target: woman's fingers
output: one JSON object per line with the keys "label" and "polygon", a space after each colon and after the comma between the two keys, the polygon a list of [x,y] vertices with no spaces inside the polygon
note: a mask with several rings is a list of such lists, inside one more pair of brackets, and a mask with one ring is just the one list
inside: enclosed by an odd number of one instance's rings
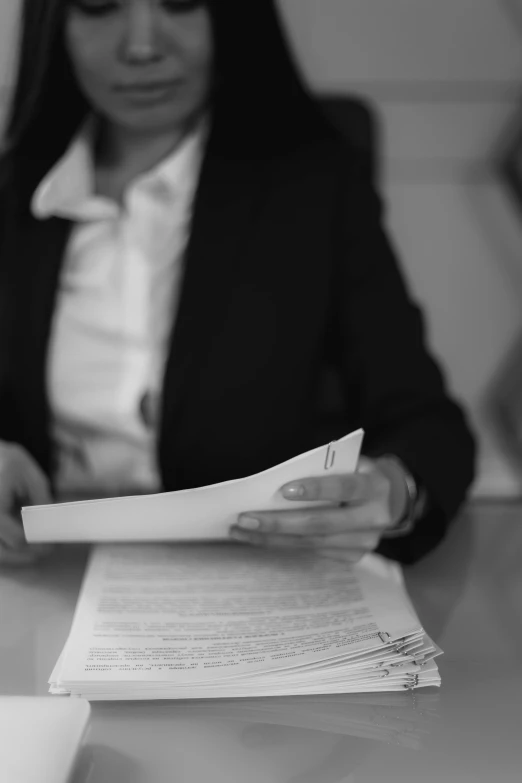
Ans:
{"label": "woman's fingers", "polygon": [[281,491],[285,499],[301,501],[305,500],[353,503],[362,502],[375,493],[375,484],[376,478],[373,474],[356,472],[351,474],[342,474],[314,477],[309,477],[283,485]]}
{"label": "woman's fingers", "polygon": [[21,505],[47,504],[52,501],[49,484],[46,476],[38,465],[25,449],[17,444],[0,442],[0,565],[29,565],[48,554],[53,548],[46,546],[27,546],[19,511]]}
{"label": "woman's fingers", "polygon": [[4,512],[0,512],[0,544],[11,550],[16,550],[25,546],[26,542],[24,532],[21,523],[11,517],[11,516]]}
{"label": "woman's fingers", "polygon": [[321,507],[268,512],[250,512],[240,515],[236,526],[231,530],[241,530],[247,533],[266,534],[274,534],[290,536],[323,536],[341,533],[374,530],[381,533],[388,525],[390,521],[386,506],[377,501],[370,501],[364,505],[341,507]]}
{"label": "woman's fingers", "polygon": [[37,463],[29,457],[27,465],[27,486],[30,505],[44,505],[51,504],[53,500],[51,492],[49,480]]}
{"label": "woman's fingers", "polygon": [[285,498],[298,501],[313,501],[308,507],[270,511],[251,511],[240,515],[236,524],[230,530],[231,537],[243,542],[265,547],[310,549],[352,562],[358,560],[365,553],[376,549],[383,533],[393,523],[390,506],[391,481],[373,460],[363,460],[357,473],[307,477],[284,485],[280,490]]}
{"label": "woman's fingers", "polygon": [[380,531],[340,533],[332,535],[297,535],[244,532],[234,527],[231,531],[232,538],[242,542],[254,545],[278,549],[338,550],[343,549],[367,551],[372,551],[377,547],[381,535]]}
{"label": "woman's fingers", "polygon": [[10,549],[0,544],[0,566],[15,566],[19,567],[32,565],[39,561],[51,551],[51,548],[35,547],[25,547],[21,549]]}
{"label": "woman's fingers", "polygon": [[25,449],[17,444],[2,443],[0,447],[0,507],[6,510],[10,510],[16,500],[22,501],[30,505],[41,505],[52,502],[52,497],[48,480],[41,468]]}
{"label": "woman's fingers", "polygon": [[27,545],[21,524],[15,519],[4,513],[0,513],[0,565],[24,566],[33,564],[38,560],[47,555],[51,552],[53,548],[49,546],[29,546]]}

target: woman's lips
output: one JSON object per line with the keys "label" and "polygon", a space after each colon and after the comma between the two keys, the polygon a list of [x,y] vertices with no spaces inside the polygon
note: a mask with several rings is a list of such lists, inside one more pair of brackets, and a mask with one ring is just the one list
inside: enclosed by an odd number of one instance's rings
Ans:
{"label": "woman's lips", "polygon": [[180,81],[170,81],[168,82],[153,82],[140,84],[140,83],[125,85],[120,85],[116,86],[115,91],[120,94],[131,100],[142,101],[155,101],[167,98],[179,87]]}

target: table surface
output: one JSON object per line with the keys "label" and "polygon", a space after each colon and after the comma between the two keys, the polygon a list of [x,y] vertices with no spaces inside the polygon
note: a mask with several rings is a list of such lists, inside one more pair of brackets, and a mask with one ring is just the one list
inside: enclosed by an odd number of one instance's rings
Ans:
{"label": "table surface", "polygon": [[[438,550],[405,572],[408,589],[423,626],[446,653],[438,660],[443,687],[398,694],[201,702],[94,703],[88,753],[94,762],[90,783],[236,783],[374,783],[378,782],[521,783],[522,771],[522,507],[516,504],[482,503],[468,508]],[[80,548],[58,552],[45,564],[29,570],[0,572],[0,694],[47,695],[47,680],[68,634],[87,553]]]}

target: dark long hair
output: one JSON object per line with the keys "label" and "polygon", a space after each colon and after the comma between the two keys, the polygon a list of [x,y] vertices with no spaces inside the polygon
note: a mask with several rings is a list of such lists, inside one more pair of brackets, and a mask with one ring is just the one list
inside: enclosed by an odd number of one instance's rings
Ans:
{"label": "dark long hair", "polygon": [[[326,131],[322,118],[300,77],[281,26],[274,0],[207,0],[213,26],[215,54],[215,87],[213,99],[214,135],[219,138],[223,149],[233,154],[239,151],[261,154]],[[12,164],[33,162],[47,167],[62,154],[87,113],[89,108],[75,81],[64,43],[64,22],[67,0],[23,0],[19,64],[14,93],[6,124],[4,161],[9,159]]]}

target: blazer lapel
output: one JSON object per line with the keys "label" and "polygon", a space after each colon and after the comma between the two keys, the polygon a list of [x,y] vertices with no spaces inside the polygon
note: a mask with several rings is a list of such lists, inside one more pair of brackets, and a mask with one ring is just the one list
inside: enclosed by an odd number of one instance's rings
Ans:
{"label": "blazer lapel", "polygon": [[233,289],[237,273],[243,261],[243,254],[263,181],[263,169],[257,161],[225,158],[206,155],[194,207],[191,234],[186,254],[183,284],[164,377],[159,453],[165,482],[173,486],[172,467],[174,460],[173,448],[183,448],[176,440],[176,424],[190,395],[191,383],[211,346],[213,327],[228,307],[228,292]]}
{"label": "blazer lapel", "polygon": [[71,226],[70,222],[56,218],[40,221],[26,214],[12,233],[14,247],[9,250],[10,262],[16,265],[16,296],[14,300],[17,310],[14,315],[14,365],[13,380],[18,409],[21,413],[24,444],[46,470],[50,469],[51,454],[49,431],[49,414],[46,387],[47,352],[61,266]]}

